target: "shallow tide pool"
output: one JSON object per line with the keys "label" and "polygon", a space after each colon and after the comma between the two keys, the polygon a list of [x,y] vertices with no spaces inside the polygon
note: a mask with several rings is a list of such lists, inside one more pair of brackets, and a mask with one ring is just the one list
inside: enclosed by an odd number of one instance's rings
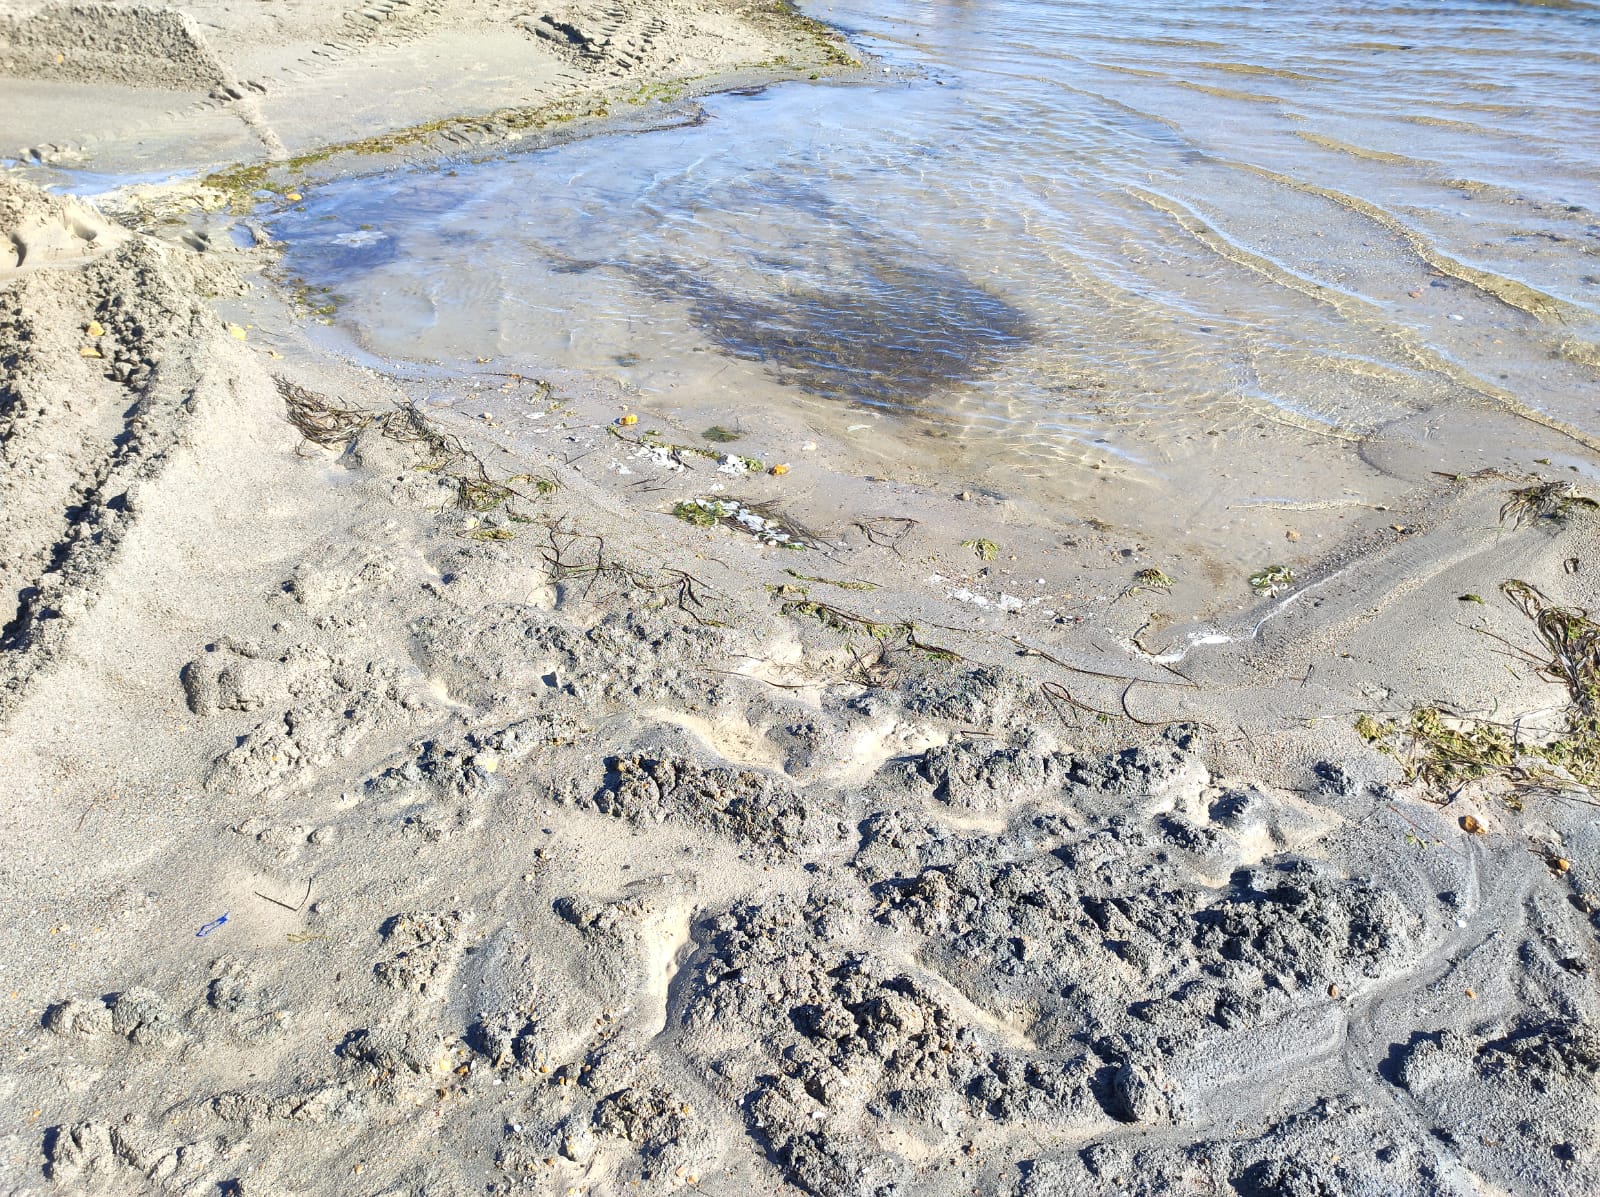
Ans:
{"label": "shallow tide pool", "polygon": [[272,222],[293,274],[342,296],[338,325],[375,354],[459,365],[490,357],[500,369],[562,368],[600,373],[686,423],[754,427],[779,410],[924,476],[933,471],[1224,547],[1238,510],[1269,502],[1291,510],[1385,502],[1432,474],[1547,460],[1591,473],[1600,429],[1600,9],[1584,4],[1319,2],[1075,3],[864,0],[811,8],[881,59],[881,83],[788,85],[706,101],[702,120],[650,132],[609,135],[481,163],[349,179],[319,188]]}

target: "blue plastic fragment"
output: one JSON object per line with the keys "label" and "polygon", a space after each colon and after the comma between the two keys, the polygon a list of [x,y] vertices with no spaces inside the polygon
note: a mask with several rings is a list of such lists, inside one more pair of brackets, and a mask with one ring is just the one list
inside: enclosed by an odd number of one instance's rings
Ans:
{"label": "blue plastic fragment", "polygon": [[225,913],[201,927],[196,933],[196,937],[202,938],[207,936],[229,921],[229,914]]}

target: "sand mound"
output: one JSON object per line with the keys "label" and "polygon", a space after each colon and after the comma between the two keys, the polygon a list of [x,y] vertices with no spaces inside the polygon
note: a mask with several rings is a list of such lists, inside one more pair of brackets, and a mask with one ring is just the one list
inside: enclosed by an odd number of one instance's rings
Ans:
{"label": "sand mound", "polygon": [[92,258],[126,241],[127,232],[105,218],[91,206],[71,198],[49,195],[10,179],[0,178],[0,242],[5,243],[9,252],[0,257],[0,282],[43,266],[72,264]]}
{"label": "sand mound", "polygon": [[103,4],[56,4],[23,14],[0,14],[0,73],[35,78],[118,83],[130,86],[206,90],[224,81],[227,74],[192,19],[175,9]]}
{"label": "sand mound", "polygon": [[99,584],[138,509],[140,487],[159,474],[188,433],[199,403],[218,383],[219,354],[228,352],[226,330],[197,294],[228,285],[225,271],[192,250],[128,233],[84,203],[45,195],[24,183],[0,180],[0,232],[15,256],[0,278],[14,280],[0,292],[0,337],[8,370],[0,391],[0,540],[7,548],[0,562],[0,649],[0,696],[12,694],[60,646],[66,627],[97,598]]}

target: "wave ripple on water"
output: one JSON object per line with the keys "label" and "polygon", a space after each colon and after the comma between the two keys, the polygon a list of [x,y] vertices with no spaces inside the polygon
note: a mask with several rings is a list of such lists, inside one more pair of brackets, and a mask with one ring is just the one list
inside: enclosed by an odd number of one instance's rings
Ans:
{"label": "wave ripple on water", "polygon": [[972,472],[1033,477],[1065,503],[1112,474],[1185,497],[1189,521],[1261,489],[1308,503],[1372,494],[1438,467],[1466,469],[1565,447],[1587,471],[1600,428],[1600,11],[1590,5],[1203,2],[1187,5],[863,0],[813,10],[916,77],[877,85],[785,87],[710,100],[705,121],[641,135],[607,136],[444,173],[408,172],[329,185],[277,222],[295,272],[346,297],[343,317],[377,353],[468,362],[481,356],[607,372],[674,408],[747,415],[775,403],[839,428],[867,412],[898,412],[908,460],[932,451]]}

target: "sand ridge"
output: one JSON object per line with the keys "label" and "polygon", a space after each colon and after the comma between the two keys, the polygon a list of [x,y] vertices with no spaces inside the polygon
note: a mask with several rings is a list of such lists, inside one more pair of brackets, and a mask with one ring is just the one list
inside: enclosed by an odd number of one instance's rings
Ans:
{"label": "sand ridge", "polygon": [[13,98],[0,117],[0,147],[23,162],[126,172],[172,172],[291,157],[416,128],[447,118],[483,117],[502,110],[534,110],[558,101],[570,110],[603,110],[643,91],[702,86],[709,80],[803,77],[853,63],[839,41],[779,4],[691,3],[686,0],[620,0],[604,6],[536,6],[467,0],[384,0],[344,5],[300,2],[245,6],[225,0],[202,0],[177,7],[133,3],[19,4],[0,9],[0,71]]}

